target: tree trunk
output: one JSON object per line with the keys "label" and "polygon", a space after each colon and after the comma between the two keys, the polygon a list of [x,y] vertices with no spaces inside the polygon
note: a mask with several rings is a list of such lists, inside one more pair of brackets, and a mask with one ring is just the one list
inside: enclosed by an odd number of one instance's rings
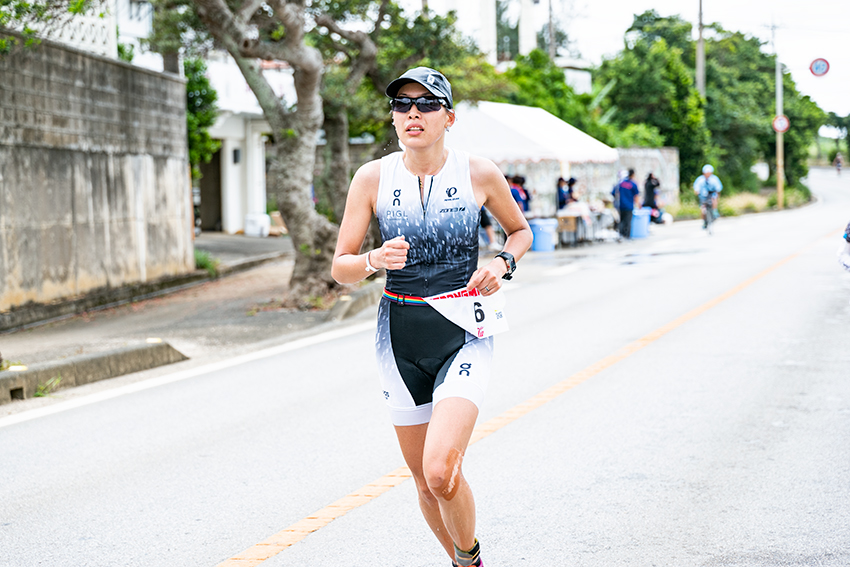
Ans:
{"label": "tree trunk", "polygon": [[[286,42],[269,42],[257,38],[249,21],[263,3],[252,0],[243,3],[235,13],[225,0],[194,0],[199,16],[214,37],[223,44],[236,62],[262,109],[271,129],[274,156],[267,180],[267,189],[276,201],[295,248],[295,265],[290,283],[290,301],[305,308],[312,305],[337,285],[330,275],[338,228],[316,211],[311,190],[318,134],[323,119],[322,100],[319,93],[324,65],[318,49],[307,45],[305,37],[306,15],[304,2],[275,2],[270,5],[275,17],[286,28]],[[288,61],[292,66],[297,103],[292,110],[278,97],[264,76],[257,59]]]}
{"label": "tree trunk", "polygon": [[326,109],[324,128],[330,158],[326,181],[334,214],[337,220],[341,222],[344,210],[351,177],[351,163],[349,147],[349,123],[347,111],[344,107],[339,107],[334,110]]}

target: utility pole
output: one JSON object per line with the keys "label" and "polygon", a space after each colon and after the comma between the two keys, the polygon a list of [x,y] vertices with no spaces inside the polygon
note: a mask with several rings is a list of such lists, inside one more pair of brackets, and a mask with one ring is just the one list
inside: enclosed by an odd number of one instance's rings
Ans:
{"label": "utility pole", "polygon": [[705,68],[705,50],[703,32],[704,28],[703,19],[702,0],[699,0],[699,16],[698,31],[699,35],[696,50],[696,86],[699,93],[703,98],[706,96]]}
{"label": "utility pole", "polygon": [[552,0],[549,0],[549,10],[548,31],[549,43],[548,47],[550,60],[554,61],[556,56],[555,34],[555,30],[553,18],[553,13]]}
{"label": "utility pole", "polygon": [[[776,169],[777,191],[777,207],[781,210],[784,206],[784,135],[782,131],[776,130]],[[781,116],[784,114],[783,105],[783,80],[782,65],[778,56],[776,40],[776,25],[771,25],[772,39],[774,49],[776,66],[775,74],[776,90],[776,116]]]}
{"label": "utility pole", "polygon": [[428,10],[428,0],[422,0],[422,11],[424,12]]}

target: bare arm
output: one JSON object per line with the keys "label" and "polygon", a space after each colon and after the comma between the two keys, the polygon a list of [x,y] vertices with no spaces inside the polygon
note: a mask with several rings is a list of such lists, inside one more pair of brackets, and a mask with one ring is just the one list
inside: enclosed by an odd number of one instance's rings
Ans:
{"label": "bare arm", "polygon": [[374,161],[366,164],[359,169],[352,180],[340,229],[332,267],[332,276],[338,283],[349,284],[359,282],[374,272],[367,270],[367,258],[373,268],[400,269],[405,265],[409,245],[401,236],[386,242],[379,248],[361,254],[360,251],[375,208],[380,177],[380,161]]}
{"label": "bare arm", "polygon": [[[470,165],[473,188],[478,203],[487,207],[505,231],[507,238],[503,250],[514,256],[518,262],[531,246],[533,237],[527,221],[512,195],[503,174],[493,162],[487,159],[471,156]],[[483,295],[488,295],[496,291],[501,287],[502,277],[508,270],[507,262],[498,256],[474,273],[467,285],[467,289],[478,288]]]}

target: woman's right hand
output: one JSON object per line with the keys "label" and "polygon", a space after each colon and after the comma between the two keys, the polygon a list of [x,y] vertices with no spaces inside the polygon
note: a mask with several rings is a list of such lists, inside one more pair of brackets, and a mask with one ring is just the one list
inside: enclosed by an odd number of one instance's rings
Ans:
{"label": "woman's right hand", "polygon": [[407,254],[410,244],[406,242],[403,235],[384,242],[380,248],[371,251],[370,260],[372,265],[377,268],[384,268],[388,270],[396,270],[401,269],[406,265]]}

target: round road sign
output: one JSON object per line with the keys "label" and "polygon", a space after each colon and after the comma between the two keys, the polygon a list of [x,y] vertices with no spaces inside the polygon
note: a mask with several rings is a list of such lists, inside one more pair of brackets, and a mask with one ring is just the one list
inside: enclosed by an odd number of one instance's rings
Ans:
{"label": "round road sign", "polygon": [[787,131],[790,126],[790,122],[786,115],[779,115],[774,118],[772,123],[773,129],[777,132],[783,133]]}
{"label": "round road sign", "polygon": [[829,70],[829,64],[827,60],[822,58],[818,58],[813,61],[810,66],[810,71],[816,76],[820,77],[825,75]]}

